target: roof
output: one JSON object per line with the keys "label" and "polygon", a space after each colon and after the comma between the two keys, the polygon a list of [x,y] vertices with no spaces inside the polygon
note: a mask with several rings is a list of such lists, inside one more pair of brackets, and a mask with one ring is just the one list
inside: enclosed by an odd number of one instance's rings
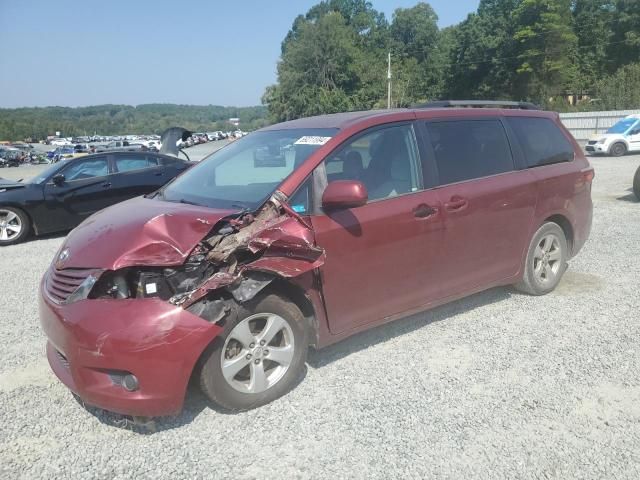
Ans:
{"label": "roof", "polygon": [[[493,116],[497,115],[520,116],[535,116],[548,117],[556,115],[552,112],[533,109],[533,104],[525,104],[530,108],[452,108],[458,105],[441,106],[429,104],[428,107],[406,108],[347,112],[307,117],[280,123],[265,127],[260,131],[271,131],[293,129],[329,128],[342,130],[359,122],[397,114],[415,114],[417,118],[459,117],[469,115]],[[491,107],[492,102],[476,102],[479,105]],[[507,103],[518,104],[521,102],[493,102],[497,105],[503,105]]]}
{"label": "roof", "polygon": [[330,128],[343,129],[348,126],[359,121],[370,118],[389,115],[390,113],[407,112],[407,109],[388,109],[383,110],[378,110],[360,111],[329,114],[303,118],[276,124],[263,128],[262,131],[306,128]]}

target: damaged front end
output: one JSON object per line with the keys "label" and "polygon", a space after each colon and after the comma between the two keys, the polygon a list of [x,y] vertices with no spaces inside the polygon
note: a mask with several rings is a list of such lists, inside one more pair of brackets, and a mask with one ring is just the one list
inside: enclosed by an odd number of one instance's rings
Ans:
{"label": "damaged front end", "polygon": [[224,218],[217,222],[211,231],[192,251],[184,263],[178,267],[128,267],[103,273],[91,291],[89,298],[131,299],[136,298],[158,298],[180,307],[212,323],[220,322],[232,309],[234,304],[247,302],[253,298],[276,278],[294,278],[320,267],[325,261],[324,250],[316,246],[311,225],[287,205],[285,195],[277,191],[256,213],[244,211]]}

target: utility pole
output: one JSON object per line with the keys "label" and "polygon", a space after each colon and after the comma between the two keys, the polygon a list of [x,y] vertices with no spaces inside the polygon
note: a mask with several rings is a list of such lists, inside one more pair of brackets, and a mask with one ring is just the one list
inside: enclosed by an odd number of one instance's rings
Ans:
{"label": "utility pole", "polygon": [[388,97],[387,108],[390,109],[391,107],[391,80],[392,76],[391,71],[391,54],[389,51],[388,56],[388,72],[387,76],[388,82]]}

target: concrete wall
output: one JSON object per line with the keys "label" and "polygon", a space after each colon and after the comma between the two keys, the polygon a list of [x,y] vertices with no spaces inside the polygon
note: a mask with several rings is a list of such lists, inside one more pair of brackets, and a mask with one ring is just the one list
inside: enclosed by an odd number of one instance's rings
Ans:
{"label": "concrete wall", "polygon": [[563,123],[571,132],[578,142],[584,142],[594,134],[603,133],[610,127],[618,121],[628,115],[635,114],[640,114],[640,110],[625,110],[623,111],[582,112],[572,113],[561,113],[560,117]]}

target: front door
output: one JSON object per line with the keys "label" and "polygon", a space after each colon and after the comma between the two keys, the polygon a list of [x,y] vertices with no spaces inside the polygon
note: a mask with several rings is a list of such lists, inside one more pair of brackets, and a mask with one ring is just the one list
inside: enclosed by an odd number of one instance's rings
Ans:
{"label": "front door", "polygon": [[326,250],[326,262],[321,268],[324,295],[331,332],[337,334],[402,313],[429,302],[439,296],[438,265],[441,252],[442,224],[437,193],[432,190],[424,190],[421,165],[413,125],[403,124],[373,129],[348,141],[335,153],[326,159],[320,171],[326,171],[327,182],[350,179],[360,181],[367,187],[369,202],[362,207],[332,212],[319,212],[311,217],[318,245]]}
{"label": "front door", "polygon": [[[64,181],[57,184],[50,180],[45,186],[44,191],[47,208],[51,209],[51,219],[55,218],[56,224],[54,230],[61,230],[73,228],[90,215],[114,203],[112,189],[112,179],[110,173],[108,160],[106,156],[88,158],[84,160],[75,161],[58,173],[64,175]],[[47,227],[42,230],[49,230]]]}
{"label": "front door", "polygon": [[640,151],[640,121],[638,121],[632,128],[629,132],[627,137],[629,144],[629,151]]}

